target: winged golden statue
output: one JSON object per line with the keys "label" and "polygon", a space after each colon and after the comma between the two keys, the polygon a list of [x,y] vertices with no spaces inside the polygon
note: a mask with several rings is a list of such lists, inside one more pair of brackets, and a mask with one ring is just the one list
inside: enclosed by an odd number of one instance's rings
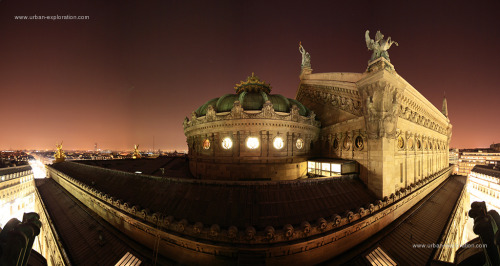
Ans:
{"label": "winged golden statue", "polygon": [[60,143],[62,144],[57,144],[56,142],[56,151],[54,155],[55,161],[56,163],[64,161],[66,156],[65,155],[63,149],[62,151],[62,146],[63,142]]}
{"label": "winged golden statue", "polygon": [[134,145],[133,159],[137,159],[142,157],[141,156],[139,149],[138,151],[139,146],[138,144],[136,145]]}

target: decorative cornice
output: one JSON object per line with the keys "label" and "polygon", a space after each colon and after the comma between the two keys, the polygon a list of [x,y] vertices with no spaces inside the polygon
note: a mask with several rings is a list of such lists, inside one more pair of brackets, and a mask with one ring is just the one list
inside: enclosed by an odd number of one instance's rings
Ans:
{"label": "decorative cornice", "polygon": [[327,104],[334,107],[357,116],[362,116],[362,108],[358,92],[348,89],[328,86],[320,85],[301,84],[297,97],[297,100],[302,102],[306,98],[318,103]]}
{"label": "decorative cornice", "polygon": [[216,113],[211,105],[208,107],[206,116],[200,117],[196,117],[196,114],[192,114],[191,120],[185,119],[183,123],[184,131],[193,126],[218,121],[223,121],[239,119],[268,119],[286,121],[290,121],[309,125],[320,128],[320,122],[316,121],[314,112],[311,111],[310,115],[306,117],[299,114],[299,108],[294,104],[288,114],[276,113],[271,102],[266,100],[261,111],[244,111],[239,101],[235,101],[230,112],[222,113]]}

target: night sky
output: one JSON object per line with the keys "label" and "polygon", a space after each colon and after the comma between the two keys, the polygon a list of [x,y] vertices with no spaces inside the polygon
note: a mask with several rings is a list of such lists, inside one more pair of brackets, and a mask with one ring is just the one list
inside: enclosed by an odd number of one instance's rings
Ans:
{"label": "night sky", "polygon": [[[372,39],[377,29],[399,43],[399,47],[394,46],[388,51],[397,72],[440,110],[444,92],[447,98],[449,114],[453,127],[452,147],[461,148],[487,147],[494,142],[500,142],[500,1],[481,1],[482,5],[472,5],[472,1],[434,1],[441,3],[424,5],[422,1],[405,1],[405,6],[385,1],[342,1],[356,4],[345,4],[308,1],[282,1],[276,4],[269,1],[161,1],[44,1],[2,0],[0,4],[0,106],[2,125],[0,132],[0,149],[54,149],[56,142],[64,141],[64,149],[93,149],[96,142],[101,149],[133,149],[133,144],[140,144],[140,149],[151,149],[155,139],[155,149],[170,150],[183,150],[187,148],[182,126],[183,119],[206,101],[234,91],[234,85],[253,73],[272,85],[272,93],[294,98],[298,87],[301,56],[298,50],[299,40],[311,55],[313,73],[330,72],[364,72],[371,55],[364,41],[364,30],[370,30]],[[16,20],[14,16],[68,15],[89,16],[90,20]]]}

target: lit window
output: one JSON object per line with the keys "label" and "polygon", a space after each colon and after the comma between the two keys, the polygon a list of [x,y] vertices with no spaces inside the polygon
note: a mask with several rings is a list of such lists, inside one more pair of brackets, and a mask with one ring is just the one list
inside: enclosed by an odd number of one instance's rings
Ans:
{"label": "lit window", "polygon": [[233,144],[233,143],[230,137],[227,137],[223,139],[222,144],[223,149],[227,149],[226,150],[231,148]]}
{"label": "lit window", "polygon": [[203,149],[208,150],[210,147],[210,141],[207,139],[206,138],[203,142]]}
{"label": "lit window", "polygon": [[252,149],[257,149],[259,146],[259,141],[257,137],[248,137],[246,143],[247,148]]}
{"label": "lit window", "polygon": [[304,145],[304,141],[300,138],[298,140],[297,138],[296,145],[297,149],[302,149]]}
{"label": "lit window", "polygon": [[273,142],[273,145],[275,149],[279,149],[278,150],[283,148],[284,146],[284,142],[282,138],[280,137],[276,137]]}

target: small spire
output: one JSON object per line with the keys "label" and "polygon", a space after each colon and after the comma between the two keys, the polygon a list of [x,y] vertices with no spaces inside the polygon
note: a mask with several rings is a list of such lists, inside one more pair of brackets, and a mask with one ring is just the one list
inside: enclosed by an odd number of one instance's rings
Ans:
{"label": "small spire", "polygon": [[444,96],[442,106],[442,113],[447,117],[448,117],[448,113],[447,104],[446,95],[444,91]]}

